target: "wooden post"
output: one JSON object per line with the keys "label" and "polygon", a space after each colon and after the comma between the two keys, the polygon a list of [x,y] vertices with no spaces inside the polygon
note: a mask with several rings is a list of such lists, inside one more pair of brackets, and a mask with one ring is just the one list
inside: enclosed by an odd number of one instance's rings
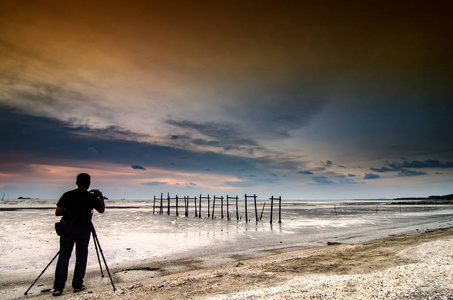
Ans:
{"label": "wooden post", "polygon": [[227,208],[227,220],[230,221],[229,206],[229,196],[227,195],[226,201],[228,202],[226,204]]}
{"label": "wooden post", "polygon": [[188,217],[188,200],[186,196],[184,196],[184,202],[185,212],[185,216]]}
{"label": "wooden post", "polygon": [[236,197],[236,213],[237,221],[239,221],[239,208],[238,201],[239,197],[237,195]]}
{"label": "wooden post", "polygon": [[221,199],[221,219],[224,219],[224,198],[222,195],[220,199]]}
{"label": "wooden post", "polygon": [[154,196],[153,207],[153,214],[155,214],[155,210],[156,200],[156,196]]}
{"label": "wooden post", "polygon": [[281,218],[281,196],[279,196],[279,223],[282,223]]}
{"label": "wooden post", "polygon": [[257,197],[254,193],[253,199],[254,198],[255,214],[256,218],[256,222],[260,221],[258,219],[257,201]]}
{"label": "wooden post", "polygon": [[210,198],[208,193],[207,200],[207,204],[208,218],[210,218]]}
{"label": "wooden post", "polygon": [[199,212],[198,214],[200,219],[202,217],[201,212],[202,203],[202,199],[207,199],[208,201],[208,217],[210,217],[210,197],[208,193],[207,197],[202,197],[201,193],[200,195],[199,202]]}
{"label": "wooden post", "polygon": [[215,194],[213,198],[212,213],[212,219],[216,218],[214,217],[215,203],[216,197]]}
{"label": "wooden post", "polygon": [[163,193],[161,193],[160,202],[160,209],[159,214],[163,214]]}
{"label": "wooden post", "polygon": [[245,193],[245,213],[246,223],[248,222],[248,218],[247,203],[247,196]]}
{"label": "wooden post", "polygon": [[263,206],[260,217],[259,221],[260,220],[261,220],[263,216],[265,205],[266,204],[264,201]]}
{"label": "wooden post", "polygon": [[236,213],[237,219],[239,219],[238,206],[238,196],[234,197],[231,197],[227,195],[227,219],[230,220],[232,219],[230,214],[229,211],[229,199],[236,199]]}
{"label": "wooden post", "polygon": [[179,216],[178,206],[179,206],[178,200],[178,196],[177,195],[175,196],[176,200],[175,198],[176,202],[176,216]]}
{"label": "wooden post", "polygon": [[167,215],[170,215],[170,196],[168,192],[167,194],[167,201],[168,199],[167,203],[168,201],[167,210]]}
{"label": "wooden post", "polygon": [[273,196],[269,199],[271,200],[271,204],[270,217],[270,224],[272,224],[273,220],[273,207],[274,203],[273,205],[274,200],[274,196]]}
{"label": "wooden post", "polygon": [[198,214],[199,218],[201,218],[202,206],[202,196],[200,193],[199,202],[199,207]]}
{"label": "wooden post", "polygon": [[200,207],[198,211],[197,208],[197,199],[198,198],[194,197],[195,211],[195,217],[198,217],[198,215],[201,219],[201,194],[200,196],[199,201]]}

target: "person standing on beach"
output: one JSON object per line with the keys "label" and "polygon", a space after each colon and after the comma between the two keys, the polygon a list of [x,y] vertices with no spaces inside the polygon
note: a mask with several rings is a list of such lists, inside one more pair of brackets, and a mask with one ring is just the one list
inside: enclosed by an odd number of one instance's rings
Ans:
{"label": "person standing on beach", "polygon": [[72,220],[72,232],[69,236],[60,236],[60,251],[55,273],[54,289],[53,296],[61,296],[68,276],[68,267],[71,254],[75,243],[76,247],[76,258],[74,274],[72,284],[75,293],[84,290],[83,279],[85,275],[88,255],[88,246],[92,229],[92,225],[91,221],[93,208],[100,213],[104,213],[105,209],[105,205],[103,195],[101,191],[97,190],[88,191],[91,183],[91,179],[90,174],[82,173],[77,176],[76,184],[78,189],[69,191],[63,194],[57,203],[57,207],[55,213],[56,216],[62,216],[66,220]]}

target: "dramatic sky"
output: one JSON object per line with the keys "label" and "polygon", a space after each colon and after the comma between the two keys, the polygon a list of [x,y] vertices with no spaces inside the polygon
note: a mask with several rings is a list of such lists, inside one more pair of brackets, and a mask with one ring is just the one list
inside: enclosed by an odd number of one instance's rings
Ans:
{"label": "dramatic sky", "polygon": [[101,189],[110,198],[143,199],[169,192],[180,196],[257,194],[262,199],[280,195],[285,199],[327,199],[403,197],[453,193],[453,42],[453,1],[352,1],[182,0],[174,1],[23,0],[0,2],[0,191],[6,198],[25,197],[58,198],[64,191],[75,187],[75,176],[82,171],[92,174],[92,187]]}

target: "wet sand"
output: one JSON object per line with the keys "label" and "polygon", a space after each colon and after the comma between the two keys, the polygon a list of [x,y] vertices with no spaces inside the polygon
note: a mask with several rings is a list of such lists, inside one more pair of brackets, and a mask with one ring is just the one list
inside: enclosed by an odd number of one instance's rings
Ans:
{"label": "wet sand", "polygon": [[[390,237],[359,244],[338,244],[289,252],[252,259],[244,259],[237,257],[235,262],[212,268],[197,268],[190,260],[174,266],[159,266],[139,265],[129,270],[123,270],[113,274],[117,291],[114,292],[107,278],[103,279],[97,288],[90,279],[86,279],[87,290],[76,294],[67,288],[59,299],[253,299],[435,299],[453,299],[453,228],[436,230],[415,235]],[[44,292],[32,299],[46,299],[53,298],[49,292]],[[134,278],[141,280],[121,282],[123,277]]]}

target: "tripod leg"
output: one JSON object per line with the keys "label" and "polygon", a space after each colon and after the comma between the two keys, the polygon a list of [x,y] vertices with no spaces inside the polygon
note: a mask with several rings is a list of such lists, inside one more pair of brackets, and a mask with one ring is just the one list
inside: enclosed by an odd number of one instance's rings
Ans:
{"label": "tripod leg", "polygon": [[96,235],[95,236],[95,243],[97,243],[97,245],[103,259],[104,264],[105,266],[114,291],[116,291],[115,284],[114,286],[113,280],[110,273],[108,266],[106,262],[105,257],[103,253],[102,249],[99,243],[99,241]]}
{"label": "tripod leg", "polygon": [[27,290],[24,294],[25,295],[27,295],[29,291],[32,287],[39,279],[42,275],[52,263],[56,258],[59,254],[60,252],[58,251],[57,253],[44,269],[41,273],[35,280],[32,284]]}
{"label": "tripod leg", "polygon": [[97,237],[94,230],[93,229],[92,234],[94,243],[96,251],[97,256],[100,269],[101,273],[101,277],[103,278],[104,276],[103,272],[100,258],[99,253],[98,245],[97,241]]}
{"label": "tripod leg", "polygon": [[[116,291],[116,289],[108,267],[106,261],[101,247],[93,224],[91,224],[92,226],[92,232],[93,238],[96,248],[97,249],[98,249],[101,254],[102,257],[111,283],[114,291]],[[99,259],[99,256],[98,257]],[[100,261],[99,262],[100,264]]]}

